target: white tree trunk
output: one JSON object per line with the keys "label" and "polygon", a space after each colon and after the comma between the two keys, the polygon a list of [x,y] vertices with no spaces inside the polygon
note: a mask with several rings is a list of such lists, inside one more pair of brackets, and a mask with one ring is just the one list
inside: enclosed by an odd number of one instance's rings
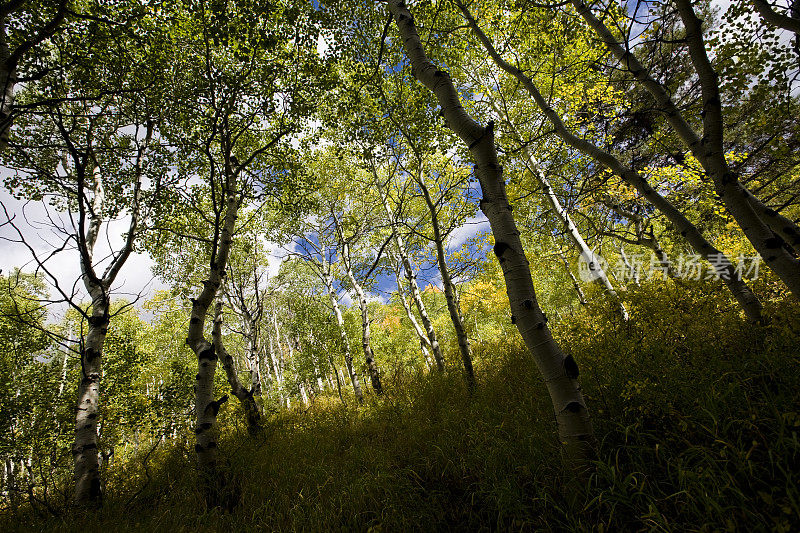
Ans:
{"label": "white tree trunk", "polygon": [[[636,80],[649,92],[680,139],[700,163],[713,182],[717,193],[750,242],[768,266],[784,283],[796,297],[800,297],[800,261],[783,248],[784,240],[779,233],[773,232],[768,222],[760,217],[766,211],[754,208],[761,203],[742,186],[736,173],[731,170],[725,158],[723,143],[724,127],[718,81],[718,77],[707,56],[700,23],[689,0],[677,0],[676,6],[686,28],[686,39],[692,61],[700,80],[703,102],[703,134],[702,139],[686,120],[669,95],[665,87],[655,80],[650,73],[629,50],[623,48],[604,23],[595,17],[588,6],[581,0],[571,0],[576,10],[594,30],[609,50],[631,73]],[[792,223],[790,229],[795,236],[800,235],[796,226]]]}
{"label": "white tree trunk", "polygon": [[260,430],[260,411],[255,401],[252,391],[244,387],[239,380],[235,362],[233,358],[227,351],[222,340],[221,328],[222,322],[222,302],[218,301],[216,305],[214,321],[212,332],[212,343],[215,351],[222,362],[224,370],[233,395],[239,400],[243,407],[245,414],[248,432],[252,436],[257,436]]}
{"label": "white tree trunk", "polygon": [[[342,388],[342,379],[334,360],[333,354],[330,350],[328,353],[328,361],[330,365],[333,372],[336,384],[337,391],[341,402],[346,406],[346,403],[344,399]],[[328,377],[329,382],[332,380]],[[331,382],[331,387],[333,386]]]}
{"label": "white tree trunk", "polygon": [[313,367],[313,368],[317,383],[318,390],[321,392],[325,390],[325,385],[322,374],[319,369],[315,361]]}
{"label": "white tree trunk", "polygon": [[370,341],[370,323],[368,314],[367,301],[366,296],[360,284],[355,279],[350,262],[349,255],[349,245],[345,243],[343,247],[343,260],[348,278],[357,295],[359,307],[361,315],[362,331],[362,346],[368,371],[373,389],[378,394],[382,394],[382,386],[379,373]]}
{"label": "white tree trunk", "polygon": [[788,30],[795,33],[795,43],[796,51],[798,48],[798,38],[800,38],[800,0],[790,0],[791,9],[788,14],[781,14],[774,10],[772,5],[766,0],[752,0],[752,3],[763,19],[771,25]]}
{"label": "white tree trunk", "polygon": [[572,272],[569,263],[563,253],[558,252],[567,273],[569,277],[578,296],[579,301],[581,305],[587,305],[587,300],[577,279]]}
{"label": "white tree trunk", "polygon": [[[80,506],[98,508],[102,503],[98,438],[100,387],[102,376],[102,351],[109,324],[110,288],[120,270],[131,253],[138,226],[140,188],[142,172],[142,157],[153,130],[149,127],[144,144],[139,149],[135,167],[136,179],[127,238],[121,250],[114,257],[101,278],[94,272],[93,253],[103,222],[101,213],[105,202],[103,180],[99,168],[94,167],[92,174],[92,209],[87,213],[85,203],[85,173],[90,157],[73,151],[76,165],[79,216],[77,238],[80,258],[81,276],[85,287],[92,300],[92,312],[87,319],[89,326],[81,355],[81,377],[78,388],[75,422],[75,434],[72,452],[74,459],[74,487],[73,500]],[[88,227],[84,227],[90,215]]]}
{"label": "white tree trunk", "polygon": [[17,81],[17,77],[16,68],[6,69],[6,63],[8,51],[4,39],[0,43],[0,149],[7,147],[9,134],[12,121],[12,113],[15,95],[14,92]]}
{"label": "white tree trunk", "polygon": [[323,277],[338,328],[344,352],[345,365],[349,374],[356,398],[359,403],[363,402],[363,395],[358,376],[353,366],[352,356],[342,314],[338,304],[338,299],[334,287],[332,278],[325,273]]}
{"label": "white tree trunk", "polygon": [[742,189],[746,195],[751,206],[765,224],[767,224],[772,231],[783,239],[787,245],[793,249],[795,254],[800,253],[800,233],[796,224],[789,219],[778,212],[766,206],[745,187],[742,184]]}
{"label": "white tree trunk", "polygon": [[537,303],[530,271],[506,194],[505,186],[494,143],[493,124],[483,127],[468,115],[461,104],[458,93],[448,74],[435,66],[425,54],[411,15],[402,0],[389,0],[389,7],[399,29],[406,54],[418,79],[435,94],[448,124],[469,149],[476,163],[475,172],[479,180],[483,195],[481,208],[488,218],[496,242],[494,251],[500,262],[506,283],[510,306],[517,326],[543,377],[553,404],[561,441],[573,463],[579,468],[584,468],[593,452],[593,432],[585,402],[577,379],[577,365],[571,356],[565,357],[551,335],[544,315]]}
{"label": "white tree trunk", "polygon": [[92,296],[92,313],[89,319],[89,326],[81,356],[81,378],[79,383],[75,427],[75,435],[73,448],[75,485],[74,500],[78,503],[92,507],[99,506],[102,500],[98,440],[98,425],[100,394],[100,384],[102,376],[102,352],[109,322],[109,306],[108,297],[103,287],[87,282],[87,288]]}
{"label": "white tree trunk", "polygon": [[[443,372],[445,367],[444,360],[434,327],[428,314],[417,283],[417,276],[409,257],[402,238],[398,230],[396,222],[388,201],[388,197],[383,190],[381,196],[384,208],[387,214],[387,218],[390,224],[396,247],[407,278],[411,295],[417,309],[426,332],[427,341],[426,343],[433,353],[434,358],[438,370]],[[376,175],[376,183],[379,181]]]}
{"label": "white tree trunk", "polygon": [[[795,296],[800,298],[800,260],[784,248],[785,242],[780,233],[773,232],[769,223],[780,224],[775,216],[762,219],[766,209],[740,182],[737,173],[733,172],[725,159],[724,146],[724,126],[719,88],[718,77],[707,55],[702,32],[702,23],[696,15],[691,1],[676,0],[677,9],[685,26],[689,53],[701,84],[703,103],[703,138],[688,146],[713,180],[717,193],[750,242],[768,266],[784,283]],[[783,218],[791,226],[787,228],[796,236],[800,234],[796,225]]]}
{"label": "white tree trunk", "polygon": [[738,277],[734,267],[726,256],[712,246],[699,231],[676,207],[649,185],[644,176],[625,166],[614,156],[582,138],[577,137],[568,130],[559,116],[545,100],[532,80],[519,69],[503,60],[461,1],[456,0],[469,24],[489,54],[498,66],[519,80],[554,127],[556,134],[567,144],[590,156],[619,176],[629,185],[635,188],[642,196],[653,204],[669,220],[700,256],[711,262],[716,271],[727,286],[750,320],[756,322],[761,320],[762,305],[744,281]]}
{"label": "white tree trunk", "polygon": [[[566,209],[562,206],[549,181],[532,155],[529,147],[524,145],[521,153],[525,164],[536,180],[543,192],[546,199],[559,223],[559,228],[565,231],[576,250],[583,260],[592,265],[592,273],[593,281],[600,285],[610,297],[623,320],[628,320],[628,314],[626,309],[603,267],[602,262],[587,244]],[[503,117],[511,130],[517,138],[521,139],[519,132],[507,114],[501,112],[496,105],[492,105],[496,112]]]}
{"label": "white tree trunk", "polygon": [[[53,35],[65,19],[70,2],[66,0],[58,0],[57,8],[51,19],[39,28],[32,28],[29,23],[23,25],[24,38],[13,51],[9,48],[7,21],[26,2],[5,2],[0,8],[0,64],[0,150],[6,149],[12,118],[15,86],[17,82],[17,67],[24,55]],[[27,19],[26,14],[17,14],[15,18]],[[37,5],[31,7],[37,10]]]}
{"label": "white tree trunk", "polygon": [[63,393],[66,385],[68,372],[69,354],[69,348],[64,351],[61,367],[57,397],[56,397],[59,401]]}
{"label": "white tree trunk", "polygon": [[470,345],[463,323],[463,317],[455,295],[455,286],[450,275],[446,260],[446,252],[444,246],[444,239],[439,222],[437,208],[424,182],[420,178],[417,182],[422,192],[430,214],[434,235],[434,241],[437,253],[438,266],[442,279],[449,314],[454,327],[467,383],[471,391],[474,387],[475,382]]}
{"label": "white tree trunk", "polygon": [[282,388],[284,380],[282,364],[281,365],[282,356],[280,344],[281,335],[277,319],[277,314],[273,311],[272,318],[275,335],[274,344],[271,337],[269,341],[269,355],[273,370],[278,386]]}
{"label": "white tree trunk", "polygon": [[262,392],[261,387],[262,378],[261,377],[261,369],[259,353],[259,340],[258,329],[252,317],[249,313],[244,313],[244,317],[247,344],[246,355],[250,377],[250,393],[254,396],[261,396]]}
{"label": "white tree trunk", "polygon": [[402,285],[399,272],[395,270],[395,275],[398,291],[398,296],[412,326],[420,341],[421,350],[425,361],[429,368],[433,368],[434,363],[430,352],[428,348],[430,341],[425,332],[417,321],[406,299],[405,292]]}
{"label": "white tree trunk", "polygon": [[227,394],[216,401],[213,396],[214,378],[218,357],[215,347],[204,337],[204,327],[209,309],[217,294],[226,268],[232,242],[239,204],[238,200],[233,190],[233,183],[229,177],[226,196],[225,215],[219,238],[216,256],[210,265],[208,279],[203,281],[203,288],[198,298],[193,301],[187,338],[187,343],[197,357],[198,365],[195,387],[195,426],[196,442],[195,447],[205,491],[206,504],[211,508],[219,505],[222,480],[219,478],[216,467],[217,451],[216,421],[220,406],[228,400]]}
{"label": "white tree trunk", "polygon": [[304,385],[302,382],[298,384],[298,389],[302,399],[303,405],[307,406],[309,402],[309,398],[306,392],[306,390]]}
{"label": "white tree trunk", "polygon": [[16,66],[11,58],[11,51],[8,46],[7,25],[6,17],[0,18],[0,150],[5,149],[7,146],[10,128],[12,121],[12,115],[17,79],[17,70]]}

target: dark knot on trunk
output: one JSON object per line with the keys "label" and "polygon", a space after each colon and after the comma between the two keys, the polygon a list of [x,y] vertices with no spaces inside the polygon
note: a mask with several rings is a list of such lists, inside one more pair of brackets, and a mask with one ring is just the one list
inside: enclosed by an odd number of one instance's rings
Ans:
{"label": "dark knot on trunk", "polygon": [[205,414],[211,414],[216,417],[222,404],[228,401],[228,395],[224,395],[218,400],[209,402],[204,411]]}

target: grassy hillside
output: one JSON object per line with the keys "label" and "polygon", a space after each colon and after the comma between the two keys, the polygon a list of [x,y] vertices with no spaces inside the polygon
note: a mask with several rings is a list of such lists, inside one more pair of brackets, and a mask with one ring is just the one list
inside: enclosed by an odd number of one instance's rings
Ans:
{"label": "grassy hillside", "polygon": [[[28,508],[3,518],[2,530],[117,531],[315,531],[512,530],[796,531],[800,526],[800,385],[797,305],[784,304],[771,308],[772,324],[761,329],[744,325],[733,313],[710,314],[717,302],[685,299],[678,291],[653,298],[653,291],[630,294],[632,321],[624,325],[597,314],[555,326],[563,345],[582,362],[582,380],[592,411],[598,439],[598,458],[588,478],[576,480],[563,468],[551,408],[539,377],[526,355],[510,342],[481,357],[478,388],[470,397],[457,371],[444,376],[393,375],[382,398],[371,397],[363,408],[343,407],[336,396],[318,398],[313,405],[271,415],[260,438],[248,437],[235,403],[228,405],[220,444],[230,509],[205,512],[198,487],[190,435],[156,445],[141,445],[135,455],[115,462],[109,469],[105,505],[98,517],[88,521],[68,511],[58,518],[39,516]],[[566,498],[577,485],[580,496]]]}

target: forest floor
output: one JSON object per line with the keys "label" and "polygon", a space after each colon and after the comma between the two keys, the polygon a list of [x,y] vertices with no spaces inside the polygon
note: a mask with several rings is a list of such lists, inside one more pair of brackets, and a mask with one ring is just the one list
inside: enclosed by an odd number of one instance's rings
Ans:
{"label": "forest floor", "polygon": [[725,313],[701,322],[689,312],[627,324],[603,324],[594,336],[586,333],[598,324],[574,324],[557,332],[563,345],[582,360],[582,380],[598,436],[597,459],[589,479],[576,484],[563,466],[552,411],[543,386],[525,352],[511,345],[475,357],[493,364],[478,367],[479,384],[473,396],[468,394],[459,374],[386,377],[386,394],[358,408],[342,406],[337,397],[319,398],[314,405],[272,415],[259,438],[248,438],[244,427],[228,427],[219,444],[231,510],[204,510],[189,438],[167,442],[113,465],[107,474],[105,507],[96,515],[40,518],[24,513],[0,519],[0,528],[34,531],[324,531],[539,530],[656,531],[800,531],[800,385],[797,305],[786,305],[769,310],[775,318],[766,328],[744,327],[738,317]]}

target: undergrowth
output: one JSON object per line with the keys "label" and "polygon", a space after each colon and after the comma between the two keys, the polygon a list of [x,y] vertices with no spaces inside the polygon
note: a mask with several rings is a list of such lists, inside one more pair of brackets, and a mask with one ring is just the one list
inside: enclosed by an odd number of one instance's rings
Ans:
{"label": "undergrowth", "polygon": [[800,376],[798,372],[798,306],[792,303],[774,304],[768,311],[773,320],[765,327],[746,326],[734,312],[715,312],[722,305],[712,295],[699,299],[685,287],[649,287],[625,295],[633,320],[621,324],[612,313],[576,316],[554,327],[563,346],[581,362],[583,384],[598,435],[597,460],[588,480],[572,480],[560,454],[552,410],[534,365],[519,347],[505,343],[476,353],[479,384],[470,397],[457,370],[446,375],[396,376],[383,397],[370,397],[362,408],[343,407],[336,396],[318,398],[313,406],[272,414],[259,438],[248,438],[244,427],[227,424],[220,441],[220,462],[234,506],[231,510],[204,510],[189,436],[142,448],[136,457],[113,465],[108,474],[105,506],[91,518],[66,511],[59,517],[41,517],[29,510],[1,518],[3,530],[190,531],[262,530],[266,531],[561,530],[631,531],[795,531],[800,529],[800,441]]}

